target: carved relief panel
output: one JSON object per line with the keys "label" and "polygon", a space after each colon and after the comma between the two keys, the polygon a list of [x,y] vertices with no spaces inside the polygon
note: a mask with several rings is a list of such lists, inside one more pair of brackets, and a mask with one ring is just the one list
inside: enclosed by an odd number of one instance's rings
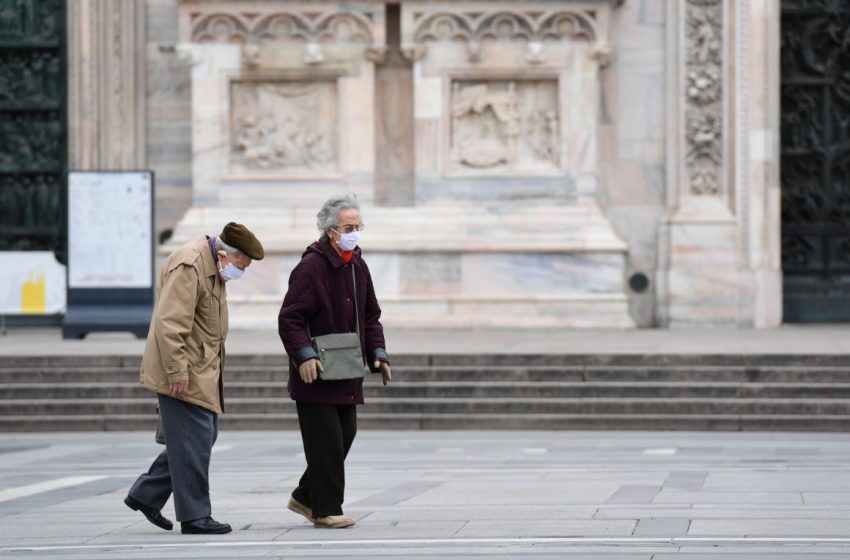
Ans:
{"label": "carved relief panel", "polygon": [[230,112],[231,122],[230,145],[230,168],[232,173],[240,175],[326,176],[339,173],[338,147],[337,90],[336,82],[331,80],[309,80],[305,81],[231,81]]}
{"label": "carved relief panel", "polygon": [[557,79],[536,80],[453,80],[451,84],[447,172],[451,175],[485,175],[508,176],[531,175],[553,175],[561,173],[561,142]]}

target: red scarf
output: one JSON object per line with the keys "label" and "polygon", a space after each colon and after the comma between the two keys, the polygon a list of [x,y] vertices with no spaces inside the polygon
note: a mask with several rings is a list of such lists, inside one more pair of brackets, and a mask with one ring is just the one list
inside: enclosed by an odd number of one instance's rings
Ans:
{"label": "red scarf", "polygon": [[351,251],[345,251],[339,252],[340,256],[345,263],[348,263],[351,259],[353,255],[353,250]]}

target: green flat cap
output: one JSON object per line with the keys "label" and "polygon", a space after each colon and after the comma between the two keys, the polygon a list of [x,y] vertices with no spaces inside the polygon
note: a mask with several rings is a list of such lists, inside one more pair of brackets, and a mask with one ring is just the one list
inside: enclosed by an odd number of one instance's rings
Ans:
{"label": "green flat cap", "polygon": [[233,222],[229,222],[223,229],[219,237],[226,244],[237,249],[249,257],[254,260],[262,260],[264,256],[264,250],[262,245],[258,239],[244,225]]}

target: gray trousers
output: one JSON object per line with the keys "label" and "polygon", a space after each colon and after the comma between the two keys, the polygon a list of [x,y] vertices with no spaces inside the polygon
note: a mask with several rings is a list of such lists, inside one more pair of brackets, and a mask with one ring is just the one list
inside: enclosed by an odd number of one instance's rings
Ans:
{"label": "gray trousers", "polygon": [[173,492],[176,518],[181,523],[211,516],[211,506],[209,492],[209,467],[212,447],[217,438],[217,414],[201,407],[162,394],[158,395],[161,418],[166,438],[166,447],[154,461],[147,473],[140,476],[129,490],[129,496],[143,504],[158,510],[163,508],[169,497]]}

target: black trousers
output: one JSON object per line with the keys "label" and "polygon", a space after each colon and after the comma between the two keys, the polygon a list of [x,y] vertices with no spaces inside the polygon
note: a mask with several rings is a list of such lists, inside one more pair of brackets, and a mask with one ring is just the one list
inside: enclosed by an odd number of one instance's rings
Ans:
{"label": "black trousers", "polygon": [[160,413],[166,437],[166,447],[154,461],[148,471],[137,479],[129,491],[129,497],[160,511],[173,493],[177,522],[189,521],[211,516],[211,506],[209,488],[209,467],[212,449],[218,434],[216,414],[204,408],[164,395],[158,395]]}
{"label": "black trousers", "polygon": [[341,515],[344,498],[345,478],[344,461],[356,435],[357,426],[355,405],[333,405],[296,402],[298,418],[307,463],[307,467],[292,495],[296,500],[312,509],[314,517],[324,517],[332,515]]}

